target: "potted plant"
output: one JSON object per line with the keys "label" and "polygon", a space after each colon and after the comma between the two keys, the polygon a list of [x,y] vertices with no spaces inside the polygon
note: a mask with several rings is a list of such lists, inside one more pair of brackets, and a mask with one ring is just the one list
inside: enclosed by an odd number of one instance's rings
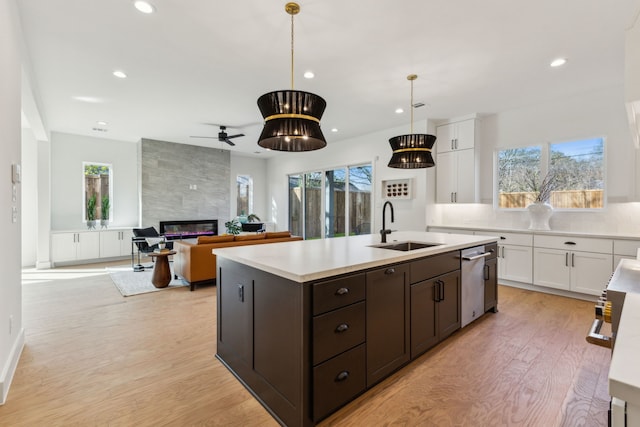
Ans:
{"label": "potted plant", "polygon": [[241,225],[239,221],[235,218],[232,219],[232,220],[225,222],[225,226],[227,231],[227,234],[237,235],[240,233],[241,229]]}
{"label": "potted plant", "polygon": [[87,200],[87,227],[90,229],[94,229],[95,227],[96,203],[97,201],[95,193]]}
{"label": "potted plant", "polygon": [[101,212],[101,220],[100,222],[102,227],[106,228],[108,226],[109,218],[110,205],[110,201],[109,197],[106,195],[102,197]]}
{"label": "potted plant", "polygon": [[252,213],[247,216],[248,223],[249,222],[259,222],[260,220],[260,218],[255,214]]}

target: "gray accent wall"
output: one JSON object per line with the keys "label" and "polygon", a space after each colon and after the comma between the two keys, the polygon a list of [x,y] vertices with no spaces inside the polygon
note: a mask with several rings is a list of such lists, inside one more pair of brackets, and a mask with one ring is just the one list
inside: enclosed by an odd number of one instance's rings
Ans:
{"label": "gray accent wall", "polygon": [[160,221],[175,220],[218,219],[218,233],[224,232],[224,222],[229,221],[230,205],[229,183],[230,179],[230,151],[218,149],[146,139],[141,140],[141,209],[142,227],[154,226],[158,230]]}

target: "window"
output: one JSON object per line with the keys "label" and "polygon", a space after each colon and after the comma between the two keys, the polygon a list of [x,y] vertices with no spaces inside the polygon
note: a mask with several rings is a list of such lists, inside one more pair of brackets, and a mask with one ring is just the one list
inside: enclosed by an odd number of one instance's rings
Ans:
{"label": "window", "polygon": [[237,202],[236,215],[248,215],[253,213],[253,181],[251,176],[245,175],[238,175],[236,180],[237,186],[237,196],[236,198]]}
{"label": "window", "polygon": [[539,146],[505,149],[497,151],[497,204],[499,208],[524,208],[535,200],[541,183],[545,177],[550,176],[552,184],[550,203],[555,209],[600,209],[604,207],[605,170],[604,141],[603,137],[565,142],[551,143],[544,147]]}
{"label": "window", "polygon": [[83,162],[84,179],[83,186],[83,213],[83,221],[93,221],[97,220],[106,221],[110,219],[113,210],[112,183],[112,168],[110,164],[104,164]]}
{"label": "window", "polygon": [[288,175],[289,191],[289,228],[293,234],[301,235],[306,239],[311,239],[359,234],[370,234],[371,218],[372,169],[371,165],[367,164],[306,173]]}

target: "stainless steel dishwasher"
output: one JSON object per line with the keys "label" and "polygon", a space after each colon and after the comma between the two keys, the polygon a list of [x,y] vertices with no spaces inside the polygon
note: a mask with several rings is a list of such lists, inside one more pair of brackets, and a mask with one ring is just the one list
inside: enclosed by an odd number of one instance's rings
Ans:
{"label": "stainless steel dishwasher", "polygon": [[461,251],[461,328],[470,323],[484,313],[484,289],[485,285],[484,272],[485,258],[491,254],[491,252],[485,252],[485,246],[475,246]]}

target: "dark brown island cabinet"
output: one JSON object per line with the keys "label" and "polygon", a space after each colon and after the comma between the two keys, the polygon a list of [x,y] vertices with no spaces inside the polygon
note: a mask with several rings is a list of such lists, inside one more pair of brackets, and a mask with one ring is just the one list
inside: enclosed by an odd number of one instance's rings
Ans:
{"label": "dark brown island cabinet", "polygon": [[[461,290],[460,251],[456,250],[410,261],[310,282],[299,283],[219,256],[217,283],[217,357],[270,412],[282,424],[288,426],[312,426],[461,328]],[[485,310],[497,311],[497,282],[495,257],[490,257],[485,267]]]}

